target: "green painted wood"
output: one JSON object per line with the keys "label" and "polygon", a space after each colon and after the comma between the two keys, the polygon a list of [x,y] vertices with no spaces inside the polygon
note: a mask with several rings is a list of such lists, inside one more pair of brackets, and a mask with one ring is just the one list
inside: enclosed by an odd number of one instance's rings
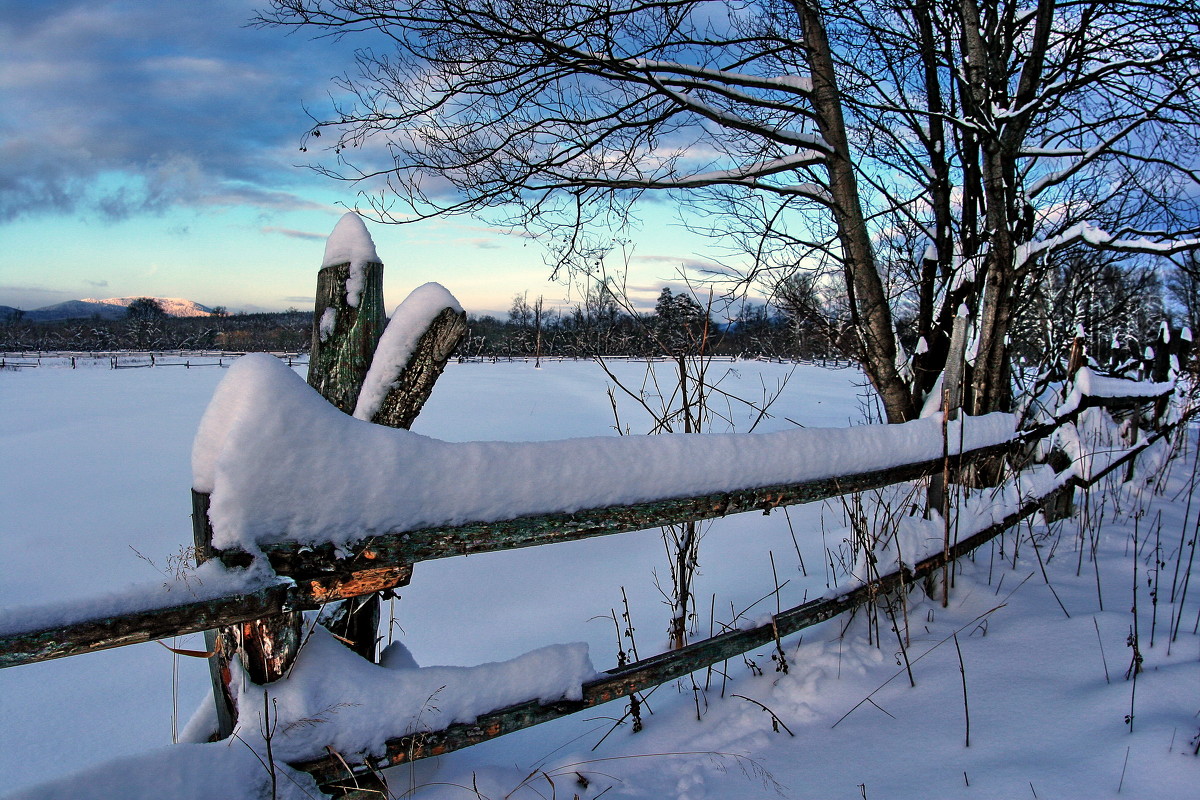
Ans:
{"label": "green painted wood", "polygon": [[251,593],[234,595],[207,600],[187,602],[122,615],[87,618],[61,625],[0,634],[0,667],[15,666],[204,631],[221,626],[239,624],[280,612],[301,602],[291,584],[277,584]]}
{"label": "green painted wood", "polygon": [[[383,300],[383,264],[369,261],[364,267],[364,283],[357,305],[352,306],[347,302],[346,283],[350,276],[351,265],[347,263],[324,267],[318,272],[308,383],[334,405],[349,415],[353,412],[363,380],[369,368],[385,323]],[[331,332],[323,335],[321,322],[327,313],[332,313],[334,321]]]}

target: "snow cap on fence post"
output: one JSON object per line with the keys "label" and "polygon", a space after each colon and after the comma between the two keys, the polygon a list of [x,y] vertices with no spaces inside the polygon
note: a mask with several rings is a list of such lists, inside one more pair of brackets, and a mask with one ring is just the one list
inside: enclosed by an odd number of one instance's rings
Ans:
{"label": "snow cap on fence post", "polygon": [[364,378],[370,366],[376,345],[384,328],[383,282],[383,266],[364,222],[355,212],[348,212],[341,217],[328,238],[317,282],[309,376],[308,382],[333,404],[346,413],[352,413]]}

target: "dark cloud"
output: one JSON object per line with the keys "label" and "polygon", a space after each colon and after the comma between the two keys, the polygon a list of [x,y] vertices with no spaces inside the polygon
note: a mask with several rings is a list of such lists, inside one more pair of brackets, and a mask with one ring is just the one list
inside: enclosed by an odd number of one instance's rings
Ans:
{"label": "dark cloud", "polygon": [[309,124],[302,104],[326,101],[329,77],[350,65],[347,46],[246,26],[258,4],[252,0],[125,2],[71,2],[9,3],[0,25],[0,221],[49,212],[87,211],[111,219],[164,211],[173,206],[254,205],[275,209],[313,207],[296,191],[313,173],[293,166],[304,157],[298,152],[299,138]]}

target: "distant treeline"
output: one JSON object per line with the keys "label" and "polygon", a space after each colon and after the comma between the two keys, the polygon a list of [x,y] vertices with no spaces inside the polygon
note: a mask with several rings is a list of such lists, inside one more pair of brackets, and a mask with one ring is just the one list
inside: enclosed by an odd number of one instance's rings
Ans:
{"label": "distant treeline", "polygon": [[490,315],[468,317],[468,333],[458,353],[470,357],[542,357],[645,356],[703,354],[750,357],[809,358],[835,357],[838,353],[832,342],[815,328],[798,324],[796,320],[763,304],[748,305],[730,321],[717,321],[688,296],[664,289],[653,312],[630,312],[614,303],[588,303],[564,310],[542,309],[540,302],[529,303],[519,295],[504,320]]}
{"label": "distant treeline", "polygon": [[[518,295],[505,319],[490,315],[469,315],[469,331],[457,355],[465,357],[589,357],[597,355],[669,355],[683,353],[788,358],[836,357],[836,347],[814,326],[806,326],[766,305],[751,305],[730,321],[717,322],[689,297],[666,289],[652,313],[630,313],[614,303],[590,303],[565,310],[547,309]],[[158,351],[184,350],[269,351],[305,352],[311,347],[312,313],[298,310],[252,314],[216,314],[206,317],[170,317],[143,306],[119,320],[83,319],[49,322],[31,322],[10,318],[0,324],[0,351],[100,351],[123,350]]]}
{"label": "distant treeline", "polygon": [[139,316],[132,314],[123,319],[107,320],[96,318],[33,323],[11,319],[0,327],[0,351],[68,351],[89,352],[123,350],[156,351],[185,350],[270,351],[303,352],[310,348],[313,313],[290,310],[285,312],[205,316],[201,317]]}

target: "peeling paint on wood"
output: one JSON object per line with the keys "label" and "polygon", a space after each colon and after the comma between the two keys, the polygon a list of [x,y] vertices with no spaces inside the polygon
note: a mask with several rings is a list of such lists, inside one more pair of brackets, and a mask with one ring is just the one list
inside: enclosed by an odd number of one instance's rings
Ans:
{"label": "peeling paint on wood", "polygon": [[[347,304],[346,285],[352,266],[347,263],[322,268],[318,273],[308,383],[335,406],[348,414],[353,413],[361,386],[372,360],[376,346],[384,328],[383,285],[383,264],[369,261],[362,268],[364,273],[363,290],[357,306]],[[334,322],[333,330],[322,335],[321,321],[327,310],[332,310]]]}

